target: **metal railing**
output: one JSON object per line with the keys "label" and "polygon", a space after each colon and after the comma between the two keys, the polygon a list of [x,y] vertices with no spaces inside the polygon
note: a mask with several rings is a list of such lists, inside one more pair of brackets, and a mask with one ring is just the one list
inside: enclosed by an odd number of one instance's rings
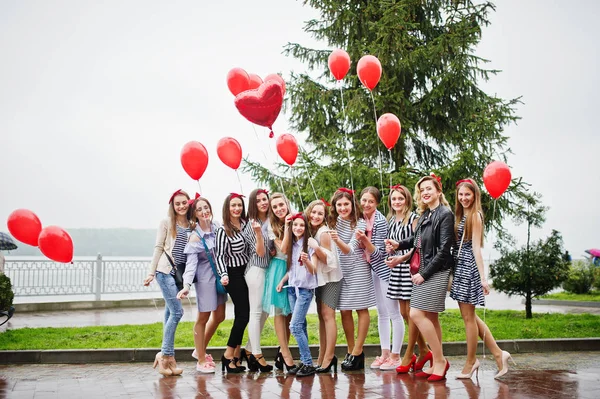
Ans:
{"label": "metal railing", "polygon": [[100,253],[95,260],[74,260],[72,264],[59,263],[42,258],[32,260],[6,259],[5,270],[6,275],[11,279],[13,291],[16,297],[83,295],[93,295],[96,300],[101,300],[103,294],[120,294],[161,292],[157,284],[152,284],[148,287],[143,286],[142,281],[147,275],[150,260],[134,259],[116,259],[104,260]]}

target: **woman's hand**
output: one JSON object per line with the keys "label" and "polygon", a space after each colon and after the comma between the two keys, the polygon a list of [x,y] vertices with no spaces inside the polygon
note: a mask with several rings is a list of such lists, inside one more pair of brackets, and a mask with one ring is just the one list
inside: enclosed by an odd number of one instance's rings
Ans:
{"label": "woman's hand", "polygon": [[360,243],[364,244],[369,242],[369,238],[366,235],[362,230],[356,230],[355,236]]}
{"label": "woman's hand", "polygon": [[143,285],[145,286],[149,286],[149,285],[154,279],[154,274],[149,274],[146,278],[145,280],[144,278]]}
{"label": "woman's hand", "polygon": [[425,280],[424,279],[420,274],[421,273],[418,273],[411,276],[411,281],[412,279],[413,284],[418,285],[422,284]]}
{"label": "woman's hand", "polygon": [[292,215],[290,214],[288,214],[285,218],[285,223],[286,227],[289,225],[292,219]]}
{"label": "woman's hand", "polygon": [[307,245],[308,243],[308,247],[312,248],[313,250],[317,250],[315,249],[319,248],[319,243],[312,237],[311,236],[308,240]]}
{"label": "woman's hand", "polygon": [[229,282],[229,280],[228,276],[225,276],[221,277],[221,283],[223,286],[227,286]]}
{"label": "woman's hand", "polygon": [[391,256],[393,257],[389,257],[384,261],[387,266],[392,269],[399,264],[400,264],[400,258],[396,256]]}
{"label": "woman's hand", "polygon": [[337,230],[329,230],[328,232],[332,240],[335,241],[339,240],[339,236]]}
{"label": "woman's hand", "polygon": [[485,280],[483,280],[481,281],[484,294],[485,295],[489,295],[490,291],[490,287],[487,281]]}
{"label": "woman's hand", "polygon": [[282,291],[284,283],[283,282],[282,280],[278,285],[277,284],[276,290],[278,293]]}
{"label": "woman's hand", "polygon": [[399,244],[397,243],[399,242],[390,239],[385,239],[384,241],[387,254],[388,253],[394,253]]}
{"label": "woman's hand", "polygon": [[301,265],[306,265],[304,264],[308,261],[310,261],[310,259],[307,253],[303,252],[301,252],[300,257]]}
{"label": "woman's hand", "polygon": [[252,220],[251,222],[251,226],[256,236],[258,236],[260,233],[261,235],[261,225],[256,220]]}
{"label": "woman's hand", "polygon": [[189,293],[189,289],[185,284],[184,287],[181,291],[179,291],[177,295],[177,299],[181,300],[187,297]]}

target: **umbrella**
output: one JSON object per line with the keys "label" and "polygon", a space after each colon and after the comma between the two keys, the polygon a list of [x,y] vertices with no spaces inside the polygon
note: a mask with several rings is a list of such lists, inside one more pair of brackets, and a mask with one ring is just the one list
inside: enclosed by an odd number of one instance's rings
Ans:
{"label": "umbrella", "polygon": [[594,257],[600,257],[600,249],[591,249],[584,252],[586,252]]}
{"label": "umbrella", "polygon": [[7,233],[0,232],[0,250],[12,250],[17,249],[17,245],[14,242],[10,235],[6,234]]}

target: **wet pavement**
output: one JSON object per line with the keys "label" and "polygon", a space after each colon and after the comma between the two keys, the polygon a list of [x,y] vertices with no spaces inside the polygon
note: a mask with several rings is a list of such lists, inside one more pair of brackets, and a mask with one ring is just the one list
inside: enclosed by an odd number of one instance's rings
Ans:
{"label": "wet pavement", "polygon": [[447,380],[431,383],[408,374],[399,375],[394,372],[384,372],[367,369],[363,372],[341,372],[302,378],[287,376],[280,372],[266,373],[251,373],[223,375],[218,367],[217,374],[207,375],[196,373],[192,362],[180,362],[179,366],[185,370],[181,377],[162,377],[147,363],[77,365],[22,365],[0,366],[0,398],[84,398],[88,399],[121,397],[126,398],[319,398],[546,398],[600,398],[600,353],[562,352],[561,353],[523,354],[513,356],[517,364],[500,380],[493,379],[497,371],[493,361],[489,359],[482,360],[482,369],[478,377],[470,380],[459,380],[455,379],[464,361],[464,357],[448,357],[451,364]]}
{"label": "wet pavement", "polygon": [[[40,312],[17,312],[9,322],[0,328],[0,332],[6,329],[14,329],[28,327],[75,327],[109,325],[131,324],[146,324],[163,321],[164,307],[156,305],[151,307],[131,308],[123,308],[92,310],[75,310]],[[521,297],[510,297],[504,294],[493,291],[490,295],[486,297],[487,309],[500,310],[525,310]],[[535,305],[531,309],[536,313],[583,313],[600,314],[600,308],[561,306]],[[184,312],[183,321],[195,321],[196,315],[196,305],[188,301],[184,301]],[[448,297],[446,303],[446,309],[458,309],[457,302]],[[230,300],[227,304],[226,318],[233,318],[233,306]],[[316,308],[314,300],[309,310],[312,314],[316,313]]]}

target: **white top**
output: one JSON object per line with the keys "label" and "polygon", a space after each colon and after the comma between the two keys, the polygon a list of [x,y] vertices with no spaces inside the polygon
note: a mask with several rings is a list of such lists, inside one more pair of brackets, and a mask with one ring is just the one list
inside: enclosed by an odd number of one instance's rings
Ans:
{"label": "white top", "polygon": [[[331,250],[328,250],[322,247],[320,248],[327,254],[327,262],[322,262],[317,255],[312,256],[313,261],[316,260],[317,271],[316,273],[318,286],[323,286],[330,282],[339,282],[343,277],[342,271],[339,265],[339,261],[337,248],[332,239],[331,241]],[[319,229],[315,235],[315,240],[321,245],[321,234],[327,234],[328,227],[324,225],[319,228]]]}

